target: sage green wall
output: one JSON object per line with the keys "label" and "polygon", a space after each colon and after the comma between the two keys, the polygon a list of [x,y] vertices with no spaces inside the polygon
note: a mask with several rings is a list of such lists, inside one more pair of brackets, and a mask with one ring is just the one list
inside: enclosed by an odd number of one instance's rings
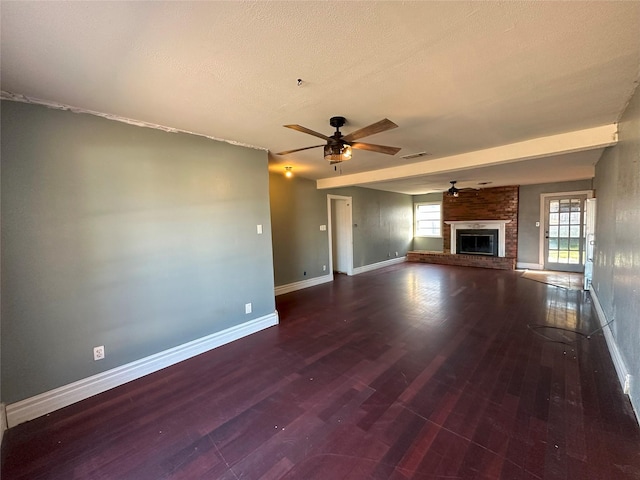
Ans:
{"label": "sage green wall", "polygon": [[540,243],[539,236],[541,227],[536,227],[536,222],[540,222],[540,195],[548,193],[578,191],[592,190],[592,179],[585,180],[528,185],[520,185],[519,190],[518,225],[518,252],[517,263],[524,263],[539,264],[539,251]]}
{"label": "sage green wall", "polygon": [[[316,190],[316,182],[295,176],[289,179],[280,174],[271,173],[269,176],[270,188],[271,218],[273,237],[273,250],[275,285],[280,286],[329,274],[329,256],[328,231],[320,231],[320,225],[327,225],[327,203],[326,192]],[[327,265],[327,271],[322,270],[323,265]]]}
{"label": "sage green wall", "polygon": [[621,355],[631,376],[630,398],[637,415],[640,419],[640,192],[640,92],[637,88],[619,123],[619,141],[616,146],[608,148],[596,165],[595,187],[597,199],[593,286],[608,321],[613,321],[610,327]]}
{"label": "sage green wall", "polygon": [[[0,405],[3,404],[2,387],[2,347],[1,349],[2,341],[2,323],[1,319],[2,305],[2,290],[0,286]],[[0,445],[1,447],[5,425],[6,415],[4,419],[0,419]],[[2,196],[2,190],[1,186],[2,182],[1,167],[1,162],[0,165],[0,216],[1,218]],[[2,225],[0,221],[0,253],[2,248]],[[2,268],[1,253],[0,255],[0,285],[1,285],[2,272]],[[1,108],[0,109],[0,118],[1,116]],[[0,127],[2,122],[0,121]],[[0,145],[1,143],[1,137],[0,139]],[[0,106],[1,107],[1,101]],[[0,158],[1,161],[1,155]]]}
{"label": "sage green wall", "polygon": [[[422,250],[439,252],[443,252],[443,239],[441,235],[440,237],[414,237],[412,249],[415,250]],[[437,193],[432,193],[413,196],[413,203],[430,202],[437,202],[442,203],[443,195],[442,191]],[[449,226],[443,223],[440,228],[449,228]]]}
{"label": "sage green wall", "polygon": [[326,190],[324,194],[332,194],[352,197],[353,243],[353,267],[357,268],[388,260],[396,257],[395,253],[398,252],[398,257],[405,256],[412,246],[413,228],[413,204],[411,196],[407,195],[359,187],[350,187],[338,189]]}
{"label": "sage green wall", "polygon": [[[1,155],[2,167],[2,401],[11,403],[275,312],[266,152],[234,146],[200,137],[137,127],[93,116],[4,101],[2,105]],[[104,344],[107,358],[94,363],[92,347]],[[254,313],[245,316],[244,307],[251,301]],[[264,235],[257,235],[256,224],[263,224]]]}
{"label": "sage green wall", "polygon": [[358,187],[324,190],[317,190],[316,182],[295,176],[288,180],[281,174],[271,173],[270,178],[271,211],[273,230],[273,249],[275,285],[280,286],[327,275],[329,271],[322,271],[322,265],[329,265],[329,248],[328,231],[320,231],[320,225],[328,225],[327,195],[331,194],[352,197],[353,234],[353,268],[365,266],[395,258],[395,252],[402,258],[410,248],[412,240],[413,205],[411,196]]}

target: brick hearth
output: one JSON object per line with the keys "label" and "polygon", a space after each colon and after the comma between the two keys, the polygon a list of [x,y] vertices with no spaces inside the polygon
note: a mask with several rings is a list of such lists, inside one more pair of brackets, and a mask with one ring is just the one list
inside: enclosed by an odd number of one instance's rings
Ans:
{"label": "brick hearth", "polygon": [[500,257],[476,255],[454,254],[437,252],[421,251],[410,251],[407,255],[407,261],[412,262],[459,266],[467,266],[496,269],[509,270],[515,269],[516,262],[516,258],[512,257]]}

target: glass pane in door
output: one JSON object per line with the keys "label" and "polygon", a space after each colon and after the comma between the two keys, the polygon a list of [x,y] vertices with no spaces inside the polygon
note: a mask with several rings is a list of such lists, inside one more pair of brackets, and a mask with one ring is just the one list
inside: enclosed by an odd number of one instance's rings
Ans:
{"label": "glass pane in door", "polygon": [[566,197],[552,197],[547,200],[547,209],[546,216],[547,220],[545,242],[545,268],[560,270],[581,271],[584,263],[584,204],[587,196]]}
{"label": "glass pane in door", "polygon": [[582,211],[580,199],[574,198],[563,199],[551,200],[549,203],[549,234],[547,239],[548,255],[547,261],[553,263],[580,265],[582,243],[580,240],[582,233]]}

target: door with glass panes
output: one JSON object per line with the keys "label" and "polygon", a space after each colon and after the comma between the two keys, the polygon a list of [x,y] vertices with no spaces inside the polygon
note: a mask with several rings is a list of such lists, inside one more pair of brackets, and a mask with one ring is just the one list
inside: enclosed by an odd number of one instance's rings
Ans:
{"label": "door with glass panes", "polygon": [[585,256],[585,217],[586,194],[578,194],[572,195],[568,194],[559,196],[549,196],[545,198],[545,213],[544,266],[545,270],[549,270],[573,272],[583,272]]}

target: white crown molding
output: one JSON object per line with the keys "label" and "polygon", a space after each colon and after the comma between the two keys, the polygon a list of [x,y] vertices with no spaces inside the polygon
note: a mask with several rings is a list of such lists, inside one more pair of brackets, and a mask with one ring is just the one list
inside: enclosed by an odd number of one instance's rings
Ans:
{"label": "white crown molding", "polygon": [[277,311],[273,313],[198,339],[101,373],[14,403],[6,406],[7,423],[9,428],[85,399],[180,362],[187,359],[244,337],[275,325],[279,323]]}
{"label": "white crown molding", "polygon": [[532,139],[511,144],[444,157],[435,158],[420,162],[347,175],[326,178],[317,180],[317,189],[324,189],[366,184],[431,174],[464,170],[474,168],[546,157],[557,155],[602,148],[614,145],[618,142],[617,124],[610,124],[592,128]]}
{"label": "white crown molding", "polygon": [[213,140],[226,143],[237,146],[259,150],[268,151],[268,149],[230,140],[224,139],[189,131],[132,119],[113,114],[104,113],[72,106],[15,93],[2,90],[0,93],[0,100],[6,100],[24,103],[44,106],[48,108],[92,115],[119,122],[146,128],[155,129],[171,133],[183,133],[207,138]]}

